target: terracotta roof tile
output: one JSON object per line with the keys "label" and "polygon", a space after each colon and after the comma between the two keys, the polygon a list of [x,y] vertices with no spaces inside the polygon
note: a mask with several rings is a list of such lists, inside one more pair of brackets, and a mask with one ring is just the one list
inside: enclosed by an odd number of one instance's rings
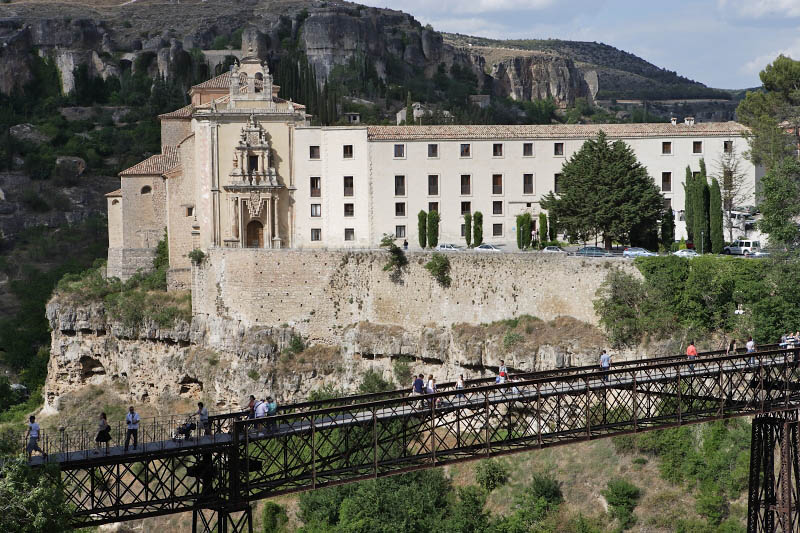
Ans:
{"label": "terracotta roof tile", "polygon": [[230,71],[228,70],[220,75],[199,84],[192,86],[191,90],[192,89],[225,89],[229,88],[230,84]]}
{"label": "terracotta roof tile", "polygon": [[175,118],[191,118],[194,107],[191,103],[188,105],[173,111],[159,115],[158,114],[158,118],[162,119],[166,118],[168,119]]}
{"label": "terracotta roof tile", "polygon": [[120,176],[149,175],[160,175],[176,167],[179,163],[179,154],[176,146],[164,146],[162,149],[164,153],[151,156],[147,159],[119,173]]}
{"label": "terracotta roof tile", "polygon": [[121,197],[122,195],[122,191],[121,189],[117,189],[117,190],[110,192],[105,195],[107,197]]}
{"label": "terracotta roof tile", "polygon": [[746,127],[736,122],[706,122],[692,125],[663,123],[611,124],[593,124],[589,125],[573,124],[539,125],[454,125],[432,126],[371,126],[367,128],[368,139],[376,141],[384,140],[463,139],[479,139],[550,138],[560,139],[585,138],[597,135],[601,129],[611,138],[669,137],[724,136],[739,136],[748,131]]}

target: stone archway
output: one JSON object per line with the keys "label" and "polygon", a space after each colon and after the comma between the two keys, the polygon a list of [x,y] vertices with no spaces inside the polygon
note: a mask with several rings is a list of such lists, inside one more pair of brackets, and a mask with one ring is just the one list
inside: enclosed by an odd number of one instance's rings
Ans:
{"label": "stone archway", "polygon": [[263,224],[257,220],[252,220],[247,224],[246,231],[246,240],[245,245],[249,248],[264,248],[264,237]]}

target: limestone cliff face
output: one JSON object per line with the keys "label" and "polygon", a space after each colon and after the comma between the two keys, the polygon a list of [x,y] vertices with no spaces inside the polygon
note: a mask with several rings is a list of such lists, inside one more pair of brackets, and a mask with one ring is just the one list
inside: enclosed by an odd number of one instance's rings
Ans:
{"label": "limestone cliff face", "polygon": [[506,96],[519,101],[529,101],[552,98],[556,105],[563,108],[574,103],[575,98],[582,97],[591,98],[592,94],[581,70],[576,67],[571,59],[551,55],[541,54],[506,58],[492,65],[493,90],[496,96]]}

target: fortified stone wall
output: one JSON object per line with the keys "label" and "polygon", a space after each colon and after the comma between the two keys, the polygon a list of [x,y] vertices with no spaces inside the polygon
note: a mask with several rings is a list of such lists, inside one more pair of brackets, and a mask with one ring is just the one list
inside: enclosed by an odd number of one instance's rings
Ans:
{"label": "fortified stone wall", "polygon": [[407,331],[418,334],[427,326],[443,327],[458,323],[482,324],[526,314],[548,321],[565,315],[596,326],[597,321],[592,302],[609,269],[615,265],[633,273],[639,273],[630,263],[617,259],[584,259],[553,254],[518,253],[510,254],[449,253],[452,282],[450,287],[441,287],[423,265],[430,259],[431,253],[407,253],[409,262],[395,283],[383,268],[388,254],[382,251],[367,252],[230,249],[211,249],[206,260],[193,271],[193,313],[207,316],[219,316],[238,321],[247,327],[288,324],[314,342],[339,343],[345,326],[360,322],[402,326]]}

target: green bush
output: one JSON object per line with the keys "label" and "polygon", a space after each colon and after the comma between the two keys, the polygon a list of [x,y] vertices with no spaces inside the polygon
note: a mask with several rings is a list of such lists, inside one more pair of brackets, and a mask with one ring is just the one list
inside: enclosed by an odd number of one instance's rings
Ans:
{"label": "green bush", "polygon": [[24,205],[32,211],[39,213],[50,211],[52,206],[37,192],[32,188],[26,188],[21,195],[21,200]]}
{"label": "green bush", "polygon": [[406,385],[411,383],[412,379],[412,371],[409,362],[405,361],[395,360],[393,363],[393,373],[396,381],[398,385],[402,387]]}
{"label": "green bush", "polygon": [[423,266],[426,268],[442,287],[448,287],[451,285],[450,268],[449,258],[445,255],[440,253],[433,253],[431,259]]}
{"label": "green bush", "polygon": [[387,261],[383,268],[384,271],[391,271],[390,278],[395,282],[399,281],[402,273],[402,268],[408,264],[408,260],[403,250],[395,244],[395,237],[391,234],[384,234],[381,241],[380,246],[387,249],[388,257]]}
{"label": "green bush", "polygon": [[637,487],[624,479],[613,479],[608,482],[607,487],[602,493],[608,503],[611,516],[619,521],[620,526],[623,530],[629,528],[636,522],[636,518],[633,512],[641,496],[641,490]]}
{"label": "green bush", "polygon": [[293,334],[290,340],[288,350],[295,354],[299,354],[305,350],[305,345],[302,336]]}
{"label": "green bush", "polygon": [[358,392],[363,394],[366,393],[372,393],[392,391],[395,388],[393,384],[383,378],[382,374],[369,368],[362,376],[362,380],[358,388]]}
{"label": "green bush", "polygon": [[187,254],[189,258],[193,264],[198,265],[202,263],[206,256],[206,255],[202,250],[198,249],[194,249]]}
{"label": "green bush", "polygon": [[262,533],[284,533],[288,531],[288,517],[284,507],[271,501],[266,501],[262,513]]}
{"label": "green bush", "polygon": [[508,481],[509,471],[507,464],[493,459],[487,459],[478,462],[475,469],[475,476],[477,483],[488,492],[492,491],[496,488],[502,486]]}
{"label": "green bush", "polygon": [[561,504],[564,500],[560,484],[556,479],[544,474],[534,474],[530,488],[535,497],[544,499],[551,505],[555,506]]}
{"label": "green bush", "polygon": [[504,334],[503,341],[503,346],[506,351],[510,350],[512,348],[519,343],[523,341],[523,338],[521,334],[509,330]]}

